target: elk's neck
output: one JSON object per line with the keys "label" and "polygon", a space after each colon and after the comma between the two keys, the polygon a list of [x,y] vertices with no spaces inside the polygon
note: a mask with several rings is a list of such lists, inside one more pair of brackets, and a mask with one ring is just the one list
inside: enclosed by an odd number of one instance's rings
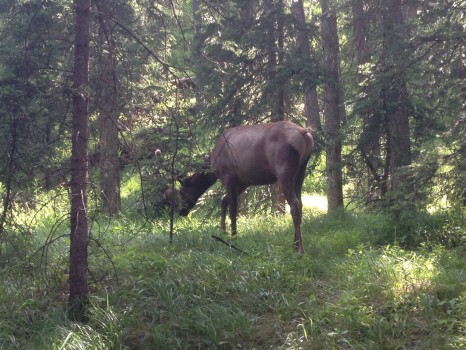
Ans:
{"label": "elk's neck", "polygon": [[217,177],[213,172],[209,172],[207,173],[203,173],[201,179],[199,186],[199,190],[202,191],[200,194],[201,195],[207,191],[210,187],[214,185],[218,178]]}

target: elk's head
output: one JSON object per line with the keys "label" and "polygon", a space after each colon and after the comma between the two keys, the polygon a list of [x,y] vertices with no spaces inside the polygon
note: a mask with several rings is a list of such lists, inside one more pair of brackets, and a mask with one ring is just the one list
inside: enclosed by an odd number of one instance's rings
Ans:
{"label": "elk's head", "polygon": [[198,172],[193,175],[186,178],[180,181],[181,185],[179,192],[181,199],[181,207],[179,211],[179,216],[187,216],[191,210],[195,205],[203,193],[207,191],[207,189],[213,185],[217,179],[214,173],[210,172]]}

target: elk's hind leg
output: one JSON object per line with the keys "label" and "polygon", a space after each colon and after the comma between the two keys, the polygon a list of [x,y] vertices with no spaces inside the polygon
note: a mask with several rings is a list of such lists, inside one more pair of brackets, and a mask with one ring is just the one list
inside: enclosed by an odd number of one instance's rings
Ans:
{"label": "elk's hind leg", "polygon": [[305,174],[307,165],[309,158],[303,163],[302,163],[297,173],[295,181],[295,193],[298,199],[300,207],[302,213],[302,188],[305,177]]}
{"label": "elk's hind leg", "polygon": [[[290,207],[290,210],[293,221],[295,233],[294,241],[295,249],[297,253],[302,254],[304,250],[302,239],[301,229],[302,215],[302,205],[300,201],[296,195],[294,189],[294,179],[290,181],[285,181],[279,185],[284,189],[284,194],[287,201]],[[286,188],[281,186],[287,186]]]}
{"label": "elk's hind leg", "polygon": [[290,211],[292,216],[295,232],[294,243],[297,254],[302,254],[304,250],[301,231],[302,211],[302,207],[300,195],[300,190],[304,178],[300,171],[299,160],[299,156],[294,149],[290,148],[281,161],[277,176],[281,191],[282,191],[290,207]]}
{"label": "elk's hind leg", "polygon": [[229,198],[228,194],[224,196],[221,201],[221,229],[224,234],[226,234],[226,214],[229,203]]}

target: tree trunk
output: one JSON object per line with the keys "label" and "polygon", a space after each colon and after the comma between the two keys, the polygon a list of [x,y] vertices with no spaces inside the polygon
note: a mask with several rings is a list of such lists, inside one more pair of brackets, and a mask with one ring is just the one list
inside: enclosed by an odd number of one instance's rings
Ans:
{"label": "tree trunk", "polygon": [[102,210],[109,215],[114,215],[119,213],[121,205],[120,188],[119,146],[117,119],[117,111],[113,110],[102,111],[99,117],[100,119],[100,183]]}
{"label": "tree trunk", "polygon": [[407,20],[411,20],[416,18],[417,14],[417,10],[419,6],[419,1],[417,0],[404,0],[402,6],[403,13],[403,17]]}
{"label": "tree trunk", "polygon": [[366,16],[364,10],[364,0],[352,0],[353,30],[353,42],[354,52],[357,64],[359,65],[363,64],[367,62],[369,58],[369,54],[367,44],[367,29]]}
{"label": "tree trunk", "polygon": [[[367,190],[366,199],[368,203],[375,203],[386,193],[383,177],[379,175],[381,166],[379,159],[380,155],[381,146],[380,142],[381,138],[381,131],[380,124],[382,124],[382,119],[381,114],[377,105],[372,106],[372,103],[370,107],[364,108],[360,116],[363,124],[363,130],[359,138],[359,144],[358,146],[367,166]],[[355,60],[358,66],[358,71],[357,76],[358,82],[363,82],[367,78],[364,74],[360,72],[359,66],[366,64],[370,59],[370,54],[367,43],[368,39],[368,17],[364,9],[364,4],[365,0],[352,0],[353,30],[353,47]],[[370,94],[369,88],[363,84],[362,91],[364,95],[369,96]]]}
{"label": "tree trunk", "polygon": [[336,13],[334,9],[329,9],[329,4],[328,0],[321,0],[322,12],[322,29],[323,63],[327,76],[326,82],[324,86],[324,115],[325,123],[324,128],[326,139],[326,163],[327,185],[328,211],[331,212],[343,207],[342,172],[341,152],[342,144],[340,128],[344,109],[340,79],[339,42],[338,43],[337,22]]}
{"label": "tree trunk", "polygon": [[[279,0],[277,4],[271,0],[265,0],[265,12],[268,17],[268,29],[266,41],[267,45],[268,67],[268,83],[273,85],[271,96],[269,96],[269,100],[272,106],[272,121],[284,120],[284,81],[276,81],[276,76],[275,72],[277,67],[283,60],[283,4],[283,0]],[[278,184],[271,185],[272,212],[281,214],[285,213],[285,198]]]}
{"label": "tree trunk", "polygon": [[411,164],[411,149],[409,115],[409,100],[405,77],[403,72],[400,66],[403,62],[403,50],[402,50],[404,39],[399,28],[403,21],[401,0],[387,0],[384,4],[383,26],[384,32],[384,70],[391,78],[385,85],[383,94],[384,102],[386,107],[385,111],[388,125],[388,135],[387,135],[390,178],[390,188],[392,192],[404,191],[411,192],[409,185],[409,180],[404,172],[404,168]]}
{"label": "tree trunk", "polygon": [[[277,67],[284,64],[284,7],[283,0],[277,0],[275,15],[277,26],[276,34],[277,38],[275,51],[276,51],[277,62],[276,63]],[[276,102],[272,117],[276,120],[285,120],[285,83],[287,82],[281,79],[277,81]]]}
{"label": "tree trunk", "polygon": [[88,236],[87,213],[88,135],[88,102],[86,89],[88,82],[89,42],[90,0],[75,0],[75,39],[73,99],[72,144],[71,167],[71,180],[70,187],[71,201],[70,226],[71,230],[69,282],[70,289],[68,309],[68,315],[73,321],[85,321],[85,309],[88,299],[87,270],[87,252]]}
{"label": "tree trunk", "polygon": [[11,141],[10,148],[8,152],[7,159],[8,160],[6,165],[7,169],[6,174],[4,195],[2,199],[2,212],[0,218],[0,239],[3,234],[8,212],[11,205],[12,191],[16,154],[17,156],[17,146],[18,132],[17,130],[18,122],[13,115],[13,120],[10,129],[11,137]]}
{"label": "tree trunk", "polygon": [[[304,110],[307,121],[307,124],[311,126],[313,130],[318,131],[322,130],[319,112],[318,94],[317,94],[315,77],[307,75],[304,79],[303,83],[304,103]],[[297,24],[296,39],[298,47],[298,51],[302,60],[311,60],[311,50],[309,42],[309,38],[306,29],[306,23],[303,2],[302,0],[293,0],[291,6],[291,12]]]}
{"label": "tree trunk", "polygon": [[121,205],[120,190],[119,142],[118,121],[119,117],[118,94],[118,78],[116,73],[115,50],[115,43],[110,25],[104,15],[111,13],[104,2],[95,1],[99,14],[100,29],[99,38],[100,53],[99,62],[100,68],[99,81],[96,86],[99,92],[98,101],[99,120],[100,182],[100,187],[102,211],[110,215],[116,215],[120,210]]}

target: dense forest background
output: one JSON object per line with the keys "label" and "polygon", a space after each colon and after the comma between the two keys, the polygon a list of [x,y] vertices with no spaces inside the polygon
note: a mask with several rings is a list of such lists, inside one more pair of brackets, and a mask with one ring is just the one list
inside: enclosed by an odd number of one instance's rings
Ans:
{"label": "dense forest background", "polygon": [[[116,2],[94,1],[91,6],[89,48],[89,80],[83,91],[89,104],[89,168],[99,174],[90,183],[102,196],[101,209],[111,214],[120,211],[119,176],[124,167],[138,164],[140,172],[152,177],[147,186],[165,186],[172,176],[185,174],[201,163],[219,131],[228,126],[285,119],[312,126],[319,141],[314,170],[314,191],[328,195],[330,209],[351,204],[376,208],[397,206],[424,209],[433,204],[457,205],[465,201],[464,160],[464,94],[466,73],[464,51],[464,2],[376,1],[305,2],[299,1],[242,1]],[[0,226],[3,230],[13,204],[30,201],[37,188],[50,189],[67,183],[70,172],[74,59],[73,52],[75,32],[73,3],[65,1],[2,1],[1,24],[3,37],[1,48],[2,149],[1,176],[3,205]],[[155,149],[160,149],[159,159],[146,161],[155,157]],[[148,196],[156,199],[156,190]]]}
{"label": "dense forest background", "polygon": [[[111,0],[0,0],[0,184],[0,267],[18,267],[12,275],[33,276],[35,291],[54,296],[56,304],[67,300],[70,319],[87,320],[86,307],[93,289],[117,279],[117,251],[141,232],[190,232],[205,233],[206,221],[217,221],[220,186],[209,193],[204,207],[186,221],[176,219],[178,179],[204,167],[205,157],[223,128],[285,119],[312,128],[317,145],[310,162],[303,192],[326,197],[328,205],[319,220],[352,221],[347,215],[364,212],[379,218],[370,224],[388,229],[371,242],[375,245],[395,244],[407,249],[448,249],[464,255],[466,190],[466,1],[458,0],[311,0]],[[249,190],[242,200],[243,217],[271,217],[285,208],[276,187]],[[216,343],[192,342],[192,348],[233,348],[230,337],[215,334]],[[455,288],[449,297],[462,305],[464,311],[464,293]],[[330,348],[330,340],[347,334],[328,331],[322,348]],[[130,338],[117,340],[122,347],[137,348]],[[246,345],[249,334],[234,335],[236,343]],[[283,244],[291,255],[291,234],[287,233]],[[302,325],[313,340],[323,335]],[[359,250],[351,244],[342,250],[352,256]],[[449,328],[455,335],[466,330],[464,325]],[[127,241],[116,232],[131,232]],[[160,262],[166,251],[151,259]],[[464,346],[464,333],[455,344]],[[435,222],[433,231],[422,225]],[[120,241],[110,244],[107,235]],[[192,244],[177,236],[186,247]],[[305,256],[300,264],[311,264]],[[200,244],[214,249],[202,239]]]}

